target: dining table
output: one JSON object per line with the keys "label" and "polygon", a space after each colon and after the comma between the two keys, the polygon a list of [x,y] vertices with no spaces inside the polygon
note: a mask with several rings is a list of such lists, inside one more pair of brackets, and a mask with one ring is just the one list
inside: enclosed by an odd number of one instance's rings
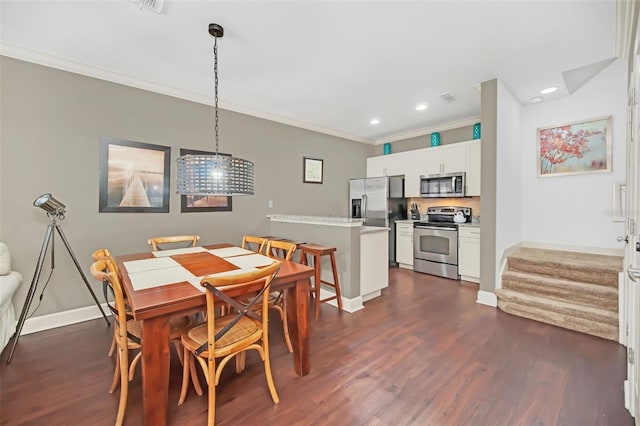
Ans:
{"label": "dining table", "polygon": [[[198,313],[206,309],[206,298],[204,290],[198,283],[203,276],[255,267],[264,266],[266,256],[226,243],[198,247],[122,255],[115,258],[133,318],[142,323],[142,389],[144,425],[165,426],[168,420],[169,369],[170,362],[169,320],[172,316]],[[293,368],[299,376],[306,376],[310,371],[309,320],[309,279],[315,273],[312,267],[286,260],[277,259],[283,263],[271,286],[272,291],[285,290],[287,299],[287,318],[293,353]]]}

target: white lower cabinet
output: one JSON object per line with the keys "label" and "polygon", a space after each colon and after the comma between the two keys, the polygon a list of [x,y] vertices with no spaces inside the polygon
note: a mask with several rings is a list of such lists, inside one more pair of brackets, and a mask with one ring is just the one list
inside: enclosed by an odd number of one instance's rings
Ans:
{"label": "white lower cabinet", "polygon": [[396,223],[396,260],[401,268],[409,269],[413,269],[413,223]]}
{"label": "white lower cabinet", "polygon": [[459,258],[459,274],[462,280],[480,283],[480,227],[459,226],[459,246],[458,250]]}

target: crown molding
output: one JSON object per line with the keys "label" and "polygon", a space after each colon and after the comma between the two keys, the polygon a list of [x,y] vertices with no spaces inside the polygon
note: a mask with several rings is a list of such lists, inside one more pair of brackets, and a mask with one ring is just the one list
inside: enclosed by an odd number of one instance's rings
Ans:
{"label": "crown molding", "polygon": [[[206,105],[213,106],[213,98],[159,84],[86,64],[9,44],[4,42],[0,42],[0,55],[94,78],[181,99]],[[373,144],[373,140],[330,129],[325,128],[263,111],[257,110],[246,106],[220,100],[219,104],[220,108],[231,111],[275,122],[316,132],[362,143]]]}
{"label": "crown molding", "polygon": [[444,131],[475,124],[475,123],[480,122],[480,116],[471,117],[450,122],[410,131],[400,133],[375,140],[373,144],[378,145],[388,142],[393,142],[427,135],[435,131]]}

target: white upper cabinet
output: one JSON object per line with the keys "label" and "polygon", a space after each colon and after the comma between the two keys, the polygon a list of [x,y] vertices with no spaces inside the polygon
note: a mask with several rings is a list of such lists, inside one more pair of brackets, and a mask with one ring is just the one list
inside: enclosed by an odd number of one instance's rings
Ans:
{"label": "white upper cabinet", "polygon": [[466,167],[466,196],[480,196],[481,186],[481,148],[480,139],[466,142],[467,154],[466,158],[467,162]]}
{"label": "white upper cabinet", "polygon": [[405,197],[420,197],[420,176],[425,175],[460,172],[466,172],[467,196],[480,196],[480,140],[475,140],[433,147],[367,158],[367,177],[405,175]]}

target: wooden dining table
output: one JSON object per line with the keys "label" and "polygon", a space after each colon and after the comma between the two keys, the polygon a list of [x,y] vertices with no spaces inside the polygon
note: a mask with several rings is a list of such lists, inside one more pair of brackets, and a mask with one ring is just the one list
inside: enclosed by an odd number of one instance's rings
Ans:
{"label": "wooden dining table", "polygon": [[[204,310],[206,306],[205,293],[187,281],[173,282],[135,291],[126,263],[131,261],[155,258],[152,252],[116,256],[116,261],[121,274],[122,282],[134,319],[142,322],[142,384],[144,419],[144,425],[167,425],[170,352],[169,329],[169,320],[172,316],[197,313]],[[311,267],[293,262],[279,259],[283,263],[271,286],[273,290],[287,290],[287,317],[291,342],[293,347],[293,364],[295,372],[302,377],[310,372],[309,320],[309,280],[315,271]],[[201,252],[170,256],[188,269],[197,268],[196,276],[209,275],[221,272],[219,258],[212,255],[208,257]],[[203,246],[208,250],[234,247],[231,243]]]}

